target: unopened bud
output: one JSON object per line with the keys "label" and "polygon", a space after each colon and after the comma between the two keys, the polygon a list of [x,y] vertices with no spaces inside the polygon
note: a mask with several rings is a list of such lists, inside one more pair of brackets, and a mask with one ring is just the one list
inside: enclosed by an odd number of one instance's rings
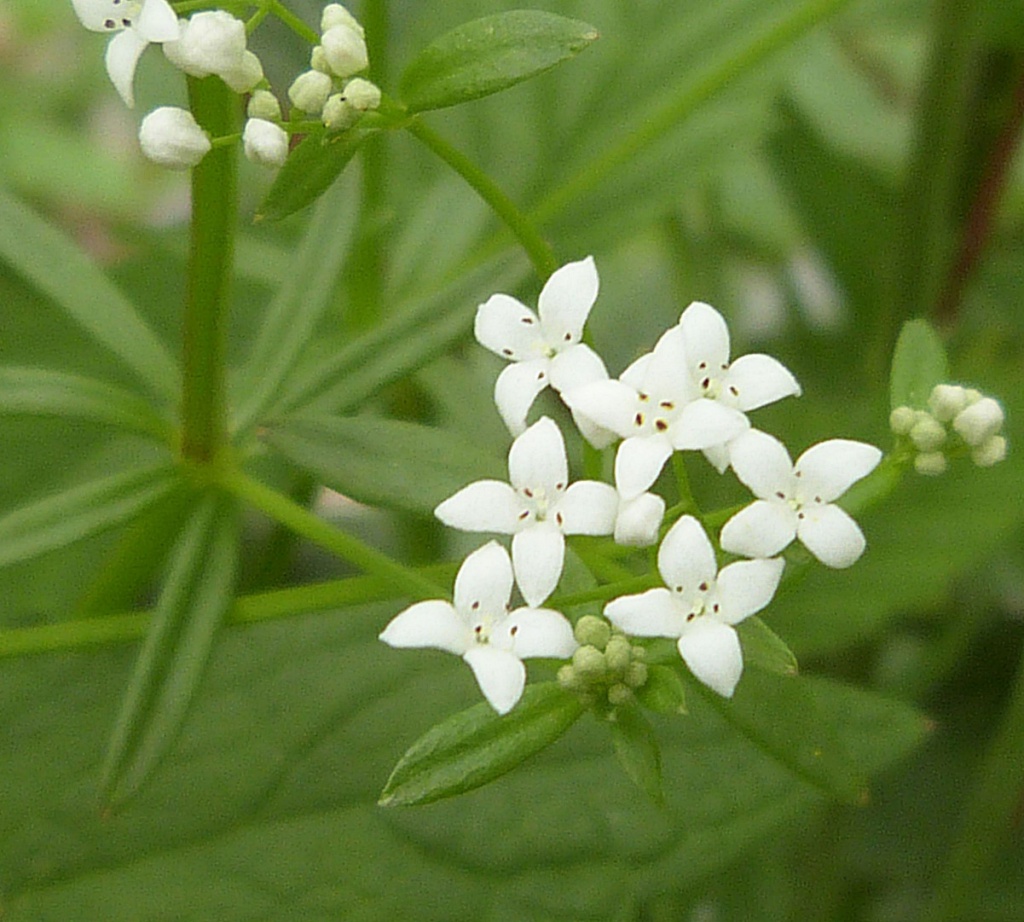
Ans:
{"label": "unopened bud", "polygon": [[271,91],[261,89],[254,92],[249,100],[246,113],[248,117],[273,121],[279,121],[282,116],[280,105],[276,97]]}
{"label": "unopened bud", "polygon": [[327,75],[318,71],[310,70],[304,72],[297,77],[288,90],[288,95],[293,105],[307,113],[315,115],[320,115],[333,88],[331,78]]}
{"label": "unopened bud", "polygon": [[924,452],[915,456],[914,461],[914,466],[917,473],[927,476],[937,476],[942,474],[946,471],[947,465],[947,460],[945,455],[940,452]]}
{"label": "unopened bud", "polygon": [[609,688],[607,695],[609,703],[613,706],[620,706],[629,703],[633,697],[633,691],[626,685],[621,683],[616,683]]}
{"label": "unopened bud", "polygon": [[321,18],[321,34],[337,26],[346,26],[352,28],[362,37],[364,33],[364,29],[358,21],[342,4],[331,3],[324,7]]}
{"label": "unopened bud", "polygon": [[909,433],[910,438],[916,448],[923,452],[935,452],[946,440],[946,429],[931,416],[926,416],[922,419],[919,419],[912,427]]}
{"label": "unopened bud", "polygon": [[928,405],[937,420],[942,423],[950,422],[953,418],[967,406],[967,392],[961,385],[939,384],[934,387],[928,399]]}
{"label": "unopened bud", "polygon": [[164,54],[174,65],[189,75],[201,78],[213,74],[222,75],[237,68],[246,49],[246,35],[244,23],[224,10],[199,12],[180,24],[180,40],[163,43]]}
{"label": "unopened bud", "polygon": [[321,41],[324,54],[332,72],[339,77],[346,78],[367,69],[369,62],[365,41],[360,32],[347,25],[337,25],[324,32]]}
{"label": "unopened bud", "polygon": [[245,125],[243,133],[243,146],[245,155],[250,161],[263,166],[278,167],[284,164],[289,152],[289,136],[282,128],[272,122],[256,118],[250,118]]}
{"label": "unopened bud", "polygon": [[574,653],[572,659],[572,666],[579,676],[585,678],[595,678],[605,675],[607,671],[607,664],[604,654],[594,647],[589,645],[578,648]]}
{"label": "unopened bud", "polygon": [[361,119],[362,113],[353,108],[347,101],[343,95],[337,93],[330,96],[323,107],[321,116],[325,127],[332,131],[342,131],[352,127]]}
{"label": "unopened bud", "polygon": [[953,422],[954,427],[968,445],[978,447],[998,433],[1004,421],[1004,413],[999,403],[991,397],[984,397],[971,404],[956,416]]}
{"label": "unopened bud", "polygon": [[189,111],[181,108],[166,106],[155,109],[144,118],[140,126],[139,137],[141,149],[147,158],[170,169],[187,169],[199,163],[212,146],[209,138]]}
{"label": "unopened bud", "polygon": [[623,673],[631,661],[631,645],[628,639],[622,635],[615,635],[608,642],[605,649],[605,655],[609,669],[615,672]]}
{"label": "unopened bud", "polygon": [[910,407],[905,405],[896,408],[891,412],[889,422],[891,430],[897,435],[907,435],[910,431],[916,421],[916,415],[914,410]]}
{"label": "unopened bud", "polygon": [[571,665],[562,665],[557,672],[557,680],[560,686],[569,691],[576,691],[583,687],[578,675],[575,670]]}
{"label": "unopened bud", "polygon": [[330,75],[331,74],[330,67],[323,49],[322,45],[317,45],[312,50],[310,57],[310,68],[317,71]]}
{"label": "unopened bud", "polygon": [[585,615],[579,619],[574,628],[574,635],[579,644],[583,646],[589,645],[603,651],[612,635],[611,626],[605,619],[592,615]]}
{"label": "unopened bud", "polygon": [[264,78],[264,73],[260,59],[253,52],[246,50],[243,54],[237,66],[220,73],[221,77],[228,86],[237,93],[247,93],[253,90]]}
{"label": "unopened bud", "polygon": [[363,112],[378,109],[382,96],[380,89],[373,83],[365,79],[357,77],[351,80],[345,85],[343,95],[348,104],[358,111]]}
{"label": "unopened bud", "polygon": [[974,449],[971,456],[975,464],[981,467],[990,467],[1005,459],[1007,451],[1007,442],[1003,436],[995,435],[990,438],[981,445]]}
{"label": "unopened bud", "polygon": [[624,678],[624,682],[631,688],[638,688],[646,684],[648,677],[648,668],[645,663],[637,662],[631,662],[625,671]]}

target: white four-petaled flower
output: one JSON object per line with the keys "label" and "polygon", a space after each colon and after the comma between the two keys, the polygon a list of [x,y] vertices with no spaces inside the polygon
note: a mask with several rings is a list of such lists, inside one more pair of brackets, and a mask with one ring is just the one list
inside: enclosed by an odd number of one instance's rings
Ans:
{"label": "white four-petaled flower", "polygon": [[485,697],[498,714],[506,714],[520,698],[525,682],[524,658],[539,657],[566,658],[577,648],[571,625],[560,613],[548,609],[522,608],[509,612],[508,606],[513,580],[511,564],[506,550],[493,540],[468,556],[457,574],[454,587],[454,604],[441,600],[432,600],[415,603],[392,619],[380,636],[385,643],[398,648],[436,648],[461,656],[470,666]]}
{"label": "white four-petaled flower", "polygon": [[517,584],[528,605],[539,606],[554,589],[561,575],[564,556],[564,534],[607,535],[613,533],[619,501],[616,491],[610,485],[593,481],[568,482],[568,468],[563,438],[556,424],[544,416],[515,440],[510,449],[508,461],[510,484],[489,479],[471,483],[438,506],[434,514],[447,525],[461,530],[512,534],[512,558]]}
{"label": "white four-petaled flower", "polygon": [[731,697],[742,672],[742,652],[738,636],[733,626],[764,608],[774,597],[785,563],[779,558],[739,561],[728,565],[719,572],[714,551],[700,523],[691,516],[683,516],[668,532],[659,549],[658,567],[667,587],[615,599],[605,607],[605,615],[628,634],[677,638],[680,655],[699,680],[723,696]]}
{"label": "white four-petaled flower", "polygon": [[737,477],[759,498],[725,523],[720,536],[723,549],[748,557],[769,557],[781,551],[796,537],[825,565],[836,568],[849,567],[860,557],[865,547],[865,539],[857,523],[833,501],[877,466],[883,453],[877,448],[862,442],[834,439],[816,444],[803,453],[794,464],[784,446],[771,435],[751,429],[735,440],[730,447],[732,467]]}

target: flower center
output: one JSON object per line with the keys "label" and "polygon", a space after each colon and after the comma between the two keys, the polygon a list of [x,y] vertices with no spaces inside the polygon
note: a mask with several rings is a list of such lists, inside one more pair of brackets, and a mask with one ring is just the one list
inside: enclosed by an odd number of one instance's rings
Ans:
{"label": "flower center", "polygon": [[672,424],[678,416],[682,408],[676,400],[670,398],[660,399],[641,391],[637,396],[641,407],[635,414],[633,422],[638,435],[648,435],[667,432]]}
{"label": "flower center", "polygon": [[566,485],[559,482],[550,496],[544,487],[524,487],[521,492],[525,499],[527,508],[520,513],[519,518],[524,523],[530,520],[544,523],[553,512],[553,517],[559,526],[563,525],[561,513],[555,508]]}

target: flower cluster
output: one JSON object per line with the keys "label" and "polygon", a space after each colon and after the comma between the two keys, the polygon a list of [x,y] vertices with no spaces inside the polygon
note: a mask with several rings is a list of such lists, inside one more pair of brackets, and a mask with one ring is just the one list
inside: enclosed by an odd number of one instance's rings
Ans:
{"label": "flower cluster", "polygon": [[[468,661],[487,699],[502,714],[515,705],[523,686],[522,657],[573,657],[558,673],[562,684],[591,703],[600,695],[613,707],[627,702],[648,677],[643,648],[628,638],[664,637],[676,640],[680,656],[695,677],[722,696],[732,696],[743,669],[742,649],[735,625],[770,605],[786,565],[780,553],[795,539],[827,567],[849,567],[864,553],[865,539],[857,523],[834,501],[879,464],[881,451],[865,443],[835,438],[810,447],[793,463],[785,447],[771,435],[752,428],[747,413],[801,391],[793,375],[773,357],[754,353],[732,360],[728,328],[722,316],[707,303],[693,302],[653,348],[612,379],[600,357],[583,340],[583,327],[598,296],[599,278],[590,257],[558,269],[542,288],[536,312],[507,294],[495,294],[477,308],[476,340],[509,363],[497,378],[494,395],[497,408],[514,439],[508,457],[509,483],[487,480],[471,483],[440,504],[434,512],[443,523],[461,530],[511,536],[511,557],[493,541],[468,557],[456,581],[454,606],[442,601],[420,602],[401,612],[380,635],[391,646],[438,648],[459,654]],[[563,615],[543,607],[563,575],[566,535],[611,536],[617,544],[645,546],[657,543],[666,513],[666,500],[652,491],[667,460],[677,451],[701,451],[720,474],[731,469],[755,500],[730,518],[713,541],[703,523],[680,507],[657,549],[657,566],[664,585],[607,602],[603,619],[585,615],[572,631]],[[615,443],[614,485],[593,480],[571,481],[562,432],[549,416],[527,425],[531,406],[547,387],[560,396],[582,436],[598,449]],[[527,607],[507,612],[513,576]],[[715,545],[736,558],[720,567]]]}
{"label": "flower cluster", "polygon": [[[160,44],[168,61],[185,73],[196,78],[216,76],[238,94],[251,94],[241,139],[245,156],[254,163],[270,167],[280,167],[288,156],[290,141],[278,100],[270,89],[259,58],[247,47],[246,24],[224,10],[207,10],[180,20],[167,0],[71,0],[81,23],[92,31],[115,33],[107,46],[106,63],[110,79],[128,107],[134,106],[134,75],[140,57],[150,44]],[[332,2],[323,9],[320,42],[312,51],[312,69],[296,78],[288,93],[296,109],[321,119],[332,131],[352,128],[365,112],[379,107],[381,90],[358,75],[370,66],[362,27],[343,6]],[[213,141],[188,110],[164,105],[149,113],[141,123],[139,136],[142,153],[155,162],[170,169],[187,169],[196,165],[213,146]]]}
{"label": "flower cluster", "polygon": [[968,451],[976,466],[990,467],[1006,458],[1007,440],[1001,433],[1004,417],[1002,406],[994,398],[983,395],[976,390],[950,384],[939,384],[934,387],[928,399],[928,409],[914,409],[908,406],[896,407],[890,417],[891,430],[901,439],[904,448],[913,453],[915,470],[924,475],[939,475],[947,469],[948,457]]}

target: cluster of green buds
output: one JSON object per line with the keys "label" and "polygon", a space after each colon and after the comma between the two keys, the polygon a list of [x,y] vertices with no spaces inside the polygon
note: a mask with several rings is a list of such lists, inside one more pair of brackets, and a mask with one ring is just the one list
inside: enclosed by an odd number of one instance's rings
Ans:
{"label": "cluster of green buds", "polygon": [[571,662],[558,670],[558,680],[562,687],[576,694],[589,705],[598,708],[623,706],[633,701],[636,690],[645,685],[648,678],[645,648],[632,643],[628,637],[600,616],[586,615],[577,622],[574,629],[575,638],[580,645],[573,654]]}
{"label": "cluster of green buds", "polygon": [[968,453],[975,464],[982,467],[989,467],[1003,460],[1007,451],[1006,439],[1001,434],[1005,413],[998,401],[973,389],[951,384],[939,384],[934,387],[929,396],[926,409],[914,409],[908,406],[896,407],[890,417],[890,427],[913,454],[915,468],[920,474],[936,476],[947,470],[948,458]]}

